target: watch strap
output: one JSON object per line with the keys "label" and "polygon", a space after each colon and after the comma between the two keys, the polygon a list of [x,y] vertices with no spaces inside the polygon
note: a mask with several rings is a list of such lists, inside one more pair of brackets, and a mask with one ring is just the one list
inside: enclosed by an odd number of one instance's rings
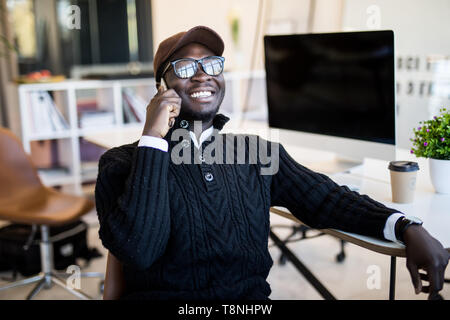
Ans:
{"label": "watch strap", "polygon": [[403,244],[402,234],[401,230],[403,229],[402,224],[405,219],[405,217],[403,216],[398,219],[395,226],[395,236],[397,240],[402,242]]}
{"label": "watch strap", "polygon": [[[408,227],[409,227],[412,225],[421,225],[423,224],[409,219],[406,217],[400,217],[396,224],[395,231],[395,235],[397,239],[398,240],[403,243],[404,243],[404,233]],[[398,228],[397,226],[398,223]]]}

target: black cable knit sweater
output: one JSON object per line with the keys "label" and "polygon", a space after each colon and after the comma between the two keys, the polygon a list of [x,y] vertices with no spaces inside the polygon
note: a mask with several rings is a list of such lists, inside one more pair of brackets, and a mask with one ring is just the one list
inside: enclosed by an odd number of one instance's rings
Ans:
{"label": "black cable knit sweater", "polygon": [[[174,164],[171,159],[171,151],[179,141],[169,141],[172,131],[181,124],[178,118],[166,137],[169,144],[169,153],[148,147],[137,147],[137,142],[109,150],[100,158],[96,192],[96,202],[100,227],[99,234],[104,246],[123,263],[126,282],[126,298],[135,299],[267,299],[272,291],[266,279],[273,263],[268,250],[269,210],[271,206],[287,207],[296,217],[313,228],[334,228],[384,239],[383,230],[388,215],[396,211],[344,187],[340,187],[324,175],[314,172],[296,163],[279,144],[279,171],[274,175],[260,175],[263,163],[227,164]],[[235,139],[235,135],[216,134],[202,144],[203,148],[222,139]],[[228,118],[219,114],[214,119],[214,128],[220,131]],[[190,153],[195,157],[197,149],[192,146]]]}

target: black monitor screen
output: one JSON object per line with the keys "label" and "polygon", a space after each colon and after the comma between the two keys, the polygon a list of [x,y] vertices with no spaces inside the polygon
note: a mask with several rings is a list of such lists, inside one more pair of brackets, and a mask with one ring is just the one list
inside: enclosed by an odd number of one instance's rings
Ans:
{"label": "black monitor screen", "polygon": [[368,32],[358,32],[264,36],[266,77],[269,119],[269,124],[272,127],[377,142],[391,144],[395,144],[395,103],[394,64],[394,43],[392,31],[372,31]]}

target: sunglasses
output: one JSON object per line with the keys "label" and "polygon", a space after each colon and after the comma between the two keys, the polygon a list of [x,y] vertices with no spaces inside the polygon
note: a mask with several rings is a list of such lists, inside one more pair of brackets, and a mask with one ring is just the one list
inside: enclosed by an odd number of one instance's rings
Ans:
{"label": "sunglasses", "polygon": [[162,73],[162,78],[171,65],[172,66],[175,74],[178,78],[185,79],[191,78],[197,73],[198,69],[199,62],[202,68],[205,73],[211,76],[216,76],[220,75],[223,71],[224,67],[224,62],[225,58],[220,56],[209,56],[198,60],[191,58],[184,58],[173,61],[168,64]]}

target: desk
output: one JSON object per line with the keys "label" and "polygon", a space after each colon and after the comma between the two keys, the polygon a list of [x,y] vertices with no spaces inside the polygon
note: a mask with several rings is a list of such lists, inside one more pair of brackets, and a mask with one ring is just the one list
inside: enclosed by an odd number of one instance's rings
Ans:
{"label": "desk", "polygon": [[[414,202],[410,204],[399,204],[391,202],[391,191],[389,173],[387,169],[388,162],[374,159],[366,159],[363,166],[346,173],[340,173],[329,175],[335,182],[341,185],[350,185],[359,189],[358,193],[365,194],[389,207],[396,209],[406,214],[420,217],[424,222],[424,226],[431,235],[441,242],[444,247],[450,252],[450,195],[436,194],[430,184],[428,162],[424,159],[412,159],[406,154],[407,150],[398,150],[400,158],[418,161],[420,168],[417,179],[417,185]],[[391,256],[390,285],[389,297],[394,300],[395,294],[395,283],[396,257],[405,257],[404,246],[400,244],[333,229],[320,230],[325,233],[367,249],[383,254]],[[311,284],[321,293],[324,298],[333,298],[323,287],[313,275],[306,273],[305,277],[312,279]],[[271,207],[271,212],[299,223],[303,223],[294,217],[286,208]],[[272,233],[271,240],[277,241]],[[287,253],[286,247],[281,250]],[[303,273],[300,266],[299,271]],[[295,154],[291,155],[295,158]]]}
{"label": "desk", "polygon": [[83,137],[85,140],[90,142],[105,149],[109,149],[123,145],[132,143],[140,139],[142,133],[143,127],[132,126],[130,127],[124,127],[120,129],[116,129],[109,131],[104,131],[97,133],[92,133],[87,135]]}
{"label": "desk", "polygon": [[[418,161],[420,169],[418,173],[415,199],[412,204],[397,204],[391,202],[391,192],[388,162],[374,159],[366,159],[363,165],[346,173],[330,174],[324,170],[322,172],[328,174],[336,183],[357,188],[359,193],[365,194],[389,207],[397,209],[403,213],[421,218],[424,222],[424,226],[432,236],[439,240],[446,249],[450,251],[450,201],[450,195],[435,194],[429,176],[428,159],[417,159],[406,150],[397,150],[396,159]],[[395,297],[395,275],[396,257],[405,257],[404,246],[396,243],[378,240],[373,238],[332,229],[322,230],[322,231],[333,236],[381,254],[391,256],[390,300]],[[140,138],[142,128],[125,128],[110,133],[94,134],[84,138],[89,141],[106,148],[110,148],[133,142]],[[286,149],[292,157],[300,163],[314,170],[321,171],[320,167],[314,166],[318,159],[331,159],[329,153],[320,153],[315,150],[305,149],[284,144]],[[221,132],[225,133],[229,132],[242,133],[247,132],[259,134],[263,137],[268,127],[260,124],[240,126],[239,130],[239,123],[230,121]],[[302,272],[316,289],[326,298],[334,298],[329,293],[299,260],[287,252],[291,258],[295,260],[298,268],[302,268]],[[271,212],[300,223],[290,212],[283,208],[271,208]],[[305,154],[309,155],[309,159],[304,158]],[[272,240],[276,235],[271,232]]]}

